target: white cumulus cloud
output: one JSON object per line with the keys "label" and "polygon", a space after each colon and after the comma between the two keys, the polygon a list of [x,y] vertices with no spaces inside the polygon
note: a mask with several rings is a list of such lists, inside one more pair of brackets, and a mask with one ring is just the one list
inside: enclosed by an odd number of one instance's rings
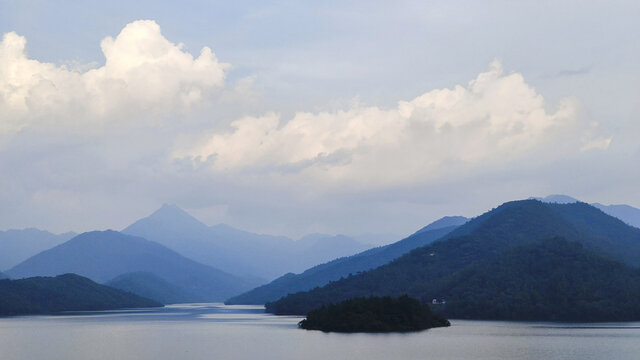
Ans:
{"label": "white cumulus cloud", "polygon": [[0,43],[0,135],[13,133],[27,126],[59,126],[65,122],[74,125],[105,119],[124,118],[128,120],[135,119],[132,115],[140,116],[140,111],[153,115],[185,109],[204,100],[208,92],[224,86],[226,69],[230,66],[219,61],[209,47],[204,47],[196,58],[186,51],[181,44],[175,44],[163,37],[159,25],[154,22],[141,20],[127,24],[115,38],[107,37],[100,43],[105,59],[104,65],[83,71],[82,66],[71,68],[28,58],[26,50],[27,39],[13,32],[4,34]]}
{"label": "white cumulus cloud", "polygon": [[532,152],[543,152],[558,155],[564,149],[577,152],[584,146],[593,147],[594,136],[593,129],[583,124],[578,117],[579,105],[574,99],[563,99],[553,111],[548,109],[542,96],[531,87],[519,73],[505,73],[500,63],[495,60],[486,72],[480,74],[465,86],[458,85],[451,89],[432,90],[409,101],[400,101],[396,108],[384,109],[378,107],[357,105],[342,111],[313,113],[301,111],[284,123],[279,115],[272,113],[257,117],[246,117],[232,122],[230,131],[211,133],[196,146],[175,151],[175,157],[193,159],[196,164],[205,164],[217,171],[232,172],[253,170],[302,174],[307,179],[358,182],[362,184],[381,185],[432,179],[444,172],[451,172],[459,164],[466,168],[516,160]]}

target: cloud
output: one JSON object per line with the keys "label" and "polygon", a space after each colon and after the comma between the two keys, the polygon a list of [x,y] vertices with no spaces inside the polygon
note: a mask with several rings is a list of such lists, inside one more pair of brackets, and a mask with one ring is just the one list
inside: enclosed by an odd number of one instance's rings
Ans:
{"label": "cloud", "polygon": [[226,72],[230,65],[219,62],[209,47],[203,47],[197,58],[183,50],[183,45],[170,42],[162,35],[160,27],[153,21],[141,21],[127,24],[115,38],[107,37],[100,43],[105,59],[104,65],[88,69],[82,66],[61,66],[28,58],[26,51],[26,39],[13,32],[5,33],[0,44],[0,129],[0,135],[12,134],[28,126],[55,128],[66,125],[76,126],[108,120],[112,121],[123,118],[128,122],[142,117],[141,111],[150,117],[187,109],[206,100],[209,92],[224,86]]}
{"label": "cloud", "polygon": [[[0,39],[0,171],[11,175],[0,177],[1,227],[37,226],[60,231],[124,226],[167,201],[243,228],[262,232],[300,235],[310,232],[410,231],[444,214],[476,215],[499,202],[540,193],[570,192],[580,197],[615,181],[619,198],[632,193],[636,178],[620,183],[635,158],[619,160],[623,134],[616,132],[614,141],[605,130],[607,117],[590,114],[574,97],[560,100],[542,83],[533,88],[520,73],[505,72],[497,61],[476,77],[465,72],[479,60],[466,57],[467,66],[449,58],[448,67],[435,67],[422,56],[403,56],[399,66],[384,55],[402,53],[376,43],[376,56],[343,57],[346,46],[324,46],[321,51],[299,46],[282,46],[281,40],[267,50],[229,48],[236,70],[218,60],[208,47],[191,54],[181,45],[166,39],[154,21],[135,21],[101,43],[104,61],[86,64],[75,62],[49,63],[28,57],[26,38],[10,32]],[[462,78],[458,86],[433,90],[433,84]],[[510,64],[528,69],[505,55]],[[292,109],[314,109],[289,115]],[[347,100],[356,93],[363,101]],[[567,95],[577,89],[555,92]],[[217,44],[237,44],[228,39]],[[586,104],[599,103],[579,97]],[[597,118],[603,126],[590,123]],[[390,97],[405,101],[389,102]]]}
{"label": "cloud", "polygon": [[486,72],[480,74],[465,86],[433,90],[408,101],[400,101],[395,108],[385,109],[374,106],[355,105],[343,111],[314,113],[300,112],[284,123],[277,113],[268,113],[262,116],[241,118],[231,123],[231,131],[210,133],[195,146],[175,150],[174,158],[191,158],[197,166],[210,166],[217,172],[266,172],[278,176],[292,171],[307,181],[349,183],[375,186],[394,185],[435,179],[444,175],[476,168],[520,160],[531,155],[557,156],[565,152],[573,153],[590,148],[606,148],[591,125],[582,124],[578,115],[580,109],[577,101],[570,98],[562,100],[554,110],[548,110],[543,97],[530,86],[519,73],[504,73],[500,62],[494,61]]}

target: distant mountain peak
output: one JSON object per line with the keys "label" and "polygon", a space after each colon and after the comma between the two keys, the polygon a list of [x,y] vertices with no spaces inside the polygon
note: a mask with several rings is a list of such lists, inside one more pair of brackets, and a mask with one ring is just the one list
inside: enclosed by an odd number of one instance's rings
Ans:
{"label": "distant mountain peak", "polygon": [[176,205],[172,204],[164,203],[160,208],[150,215],[150,217],[166,216],[183,217],[194,218],[184,210]]}
{"label": "distant mountain peak", "polygon": [[202,230],[207,228],[207,226],[181,208],[174,204],[169,204],[165,203],[157,210],[147,217],[139,220],[122,231],[126,233],[131,232],[134,228],[142,226],[145,224],[151,223],[168,225],[174,227],[184,227],[192,229]]}

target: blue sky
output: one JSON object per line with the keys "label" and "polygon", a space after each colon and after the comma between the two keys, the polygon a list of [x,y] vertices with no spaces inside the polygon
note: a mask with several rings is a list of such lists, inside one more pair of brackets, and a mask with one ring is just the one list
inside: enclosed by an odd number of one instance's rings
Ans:
{"label": "blue sky", "polygon": [[640,204],[636,189],[640,176],[640,111],[639,26],[640,6],[632,2],[566,1],[517,2],[501,1],[297,2],[125,2],[31,1],[0,1],[0,33],[5,34],[0,52],[0,131],[0,228],[35,226],[56,231],[120,228],[167,202],[178,204],[211,224],[223,222],[249,230],[298,236],[310,232],[347,233],[378,232],[406,234],[443,215],[476,215],[507,200],[564,192],[588,202]]}

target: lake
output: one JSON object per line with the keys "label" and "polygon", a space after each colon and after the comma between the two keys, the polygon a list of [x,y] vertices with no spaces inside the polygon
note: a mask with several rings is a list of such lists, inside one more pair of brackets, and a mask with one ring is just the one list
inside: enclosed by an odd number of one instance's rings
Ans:
{"label": "lake", "polygon": [[574,324],[474,321],[452,321],[452,326],[407,334],[340,334],[301,330],[296,327],[300,317],[277,317],[265,313],[261,306],[225,306],[221,304],[185,304],[156,309],[80,313],[55,316],[33,316],[0,318],[0,359],[5,360],[141,359],[158,360],[219,359],[475,359],[638,359],[640,355],[640,323]]}

